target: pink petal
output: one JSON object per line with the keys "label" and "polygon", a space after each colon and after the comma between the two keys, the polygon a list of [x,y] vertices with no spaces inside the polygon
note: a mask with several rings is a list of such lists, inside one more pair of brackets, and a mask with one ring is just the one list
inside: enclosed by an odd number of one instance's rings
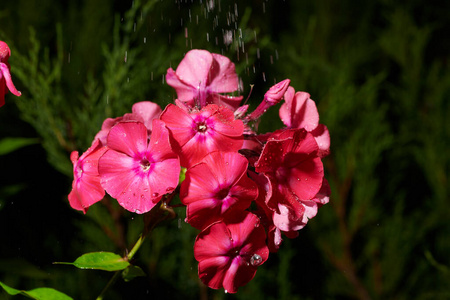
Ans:
{"label": "pink petal", "polygon": [[226,256],[233,246],[233,243],[230,232],[227,227],[225,223],[221,222],[217,222],[204,229],[197,237],[195,241],[194,248],[194,255],[196,260],[200,262],[201,261],[212,257],[221,256]]}
{"label": "pink petal", "polygon": [[6,63],[8,60],[11,54],[10,48],[8,46],[6,42],[0,41],[0,62],[2,62]]}
{"label": "pink petal", "polygon": [[21,96],[21,92],[16,89],[12,81],[12,80],[9,68],[5,63],[0,63],[0,70],[2,73],[6,83],[6,85],[10,91],[10,92],[16,96]]}
{"label": "pink petal", "polygon": [[116,198],[120,205],[131,212],[144,213],[154,207],[161,197],[158,195],[153,195],[154,191],[151,189],[148,178],[145,174],[141,174],[136,171],[139,167],[138,163],[132,158],[123,153],[112,150],[108,150],[100,159],[99,164],[99,171],[101,178],[102,187],[114,198]]}
{"label": "pink petal", "polygon": [[207,103],[217,104],[217,105],[226,107],[227,108],[233,111],[234,111],[239,107],[241,102],[243,98],[243,96],[235,96],[221,95],[216,93],[212,93],[208,98]]}
{"label": "pink petal", "polygon": [[289,178],[287,178],[290,189],[301,199],[311,199],[317,194],[320,189],[322,185],[323,176],[323,165],[319,157],[315,157],[317,158],[306,160],[299,164],[294,168],[290,170]]}
{"label": "pink petal", "polygon": [[209,287],[214,289],[218,289],[223,287],[223,279],[227,270],[230,259],[228,256],[215,256],[217,257],[212,257],[199,261],[198,271],[200,280]]}
{"label": "pink petal", "polygon": [[319,152],[318,153],[320,157],[324,157],[328,155],[330,152],[330,137],[329,132],[326,126],[322,124],[320,124],[312,131],[311,132],[315,139],[317,143],[319,148]]}
{"label": "pink petal", "polygon": [[137,154],[145,152],[147,147],[147,129],[142,123],[130,121],[131,122],[120,122],[113,126],[110,131],[107,138],[107,145],[110,149],[124,153],[134,158]]}
{"label": "pink petal", "polygon": [[197,93],[196,89],[192,86],[185,82],[181,81],[173,69],[172,70],[171,68],[167,70],[166,79],[167,84],[174,88],[176,90],[177,94],[178,100],[185,102],[188,106],[193,107],[195,103],[194,102],[194,98],[196,97]]}
{"label": "pink petal", "polygon": [[200,200],[211,199],[216,195],[216,190],[220,188],[218,180],[211,170],[209,166],[204,162],[200,162],[187,170],[185,180],[181,183],[180,197],[183,204],[188,205],[193,202]]}
{"label": "pink petal", "polygon": [[282,80],[284,81],[279,82],[270,88],[265,94],[264,99],[272,104],[277,104],[283,98],[285,93],[289,87],[290,81],[289,79]]}
{"label": "pink petal", "polygon": [[234,63],[231,62],[231,60],[224,56],[218,54],[212,53],[212,56],[214,59],[210,69],[210,73],[209,76],[210,80],[208,83],[210,91],[214,93],[227,93],[236,91],[238,88],[238,77],[236,72]]}
{"label": "pink petal", "polygon": [[157,197],[160,195],[166,194],[172,192],[177,187],[179,180],[180,169],[180,165],[178,157],[172,158],[165,158],[163,161],[159,162],[152,163],[152,168],[148,175],[148,181],[151,191],[153,197]]}
{"label": "pink petal", "polygon": [[181,147],[185,145],[195,134],[192,128],[193,121],[190,115],[179,107],[172,104],[169,104],[162,113],[160,118],[166,125],[171,133],[171,137],[177,144],[173,146]]}
{"label": "pink petal", "polygon": [[100,177],[87,174],[85,174],[78,180],[74,180],[72,190],[68,196],[69,202],[72,208],[83,211],[86,214],[88,207],[101,200],[105,196],[105,191],[100,184]]}
{"label": "pink petal", "polygon": [[190,50],[185,56],[176,69],[176,73],[180,81],[184,82],[190,85],[196,89],[201,86],[206,86],[209,81],[208,77],[213,60],[213,56],[208,51],[204,50]]}
{"label": "pink petal", "polygon": [[159,105],[150,101],[140,101],[142,102],[135,103],[132,107],[132,112],[143,120],[144,124],[150,132],[152,129],[152,120],[155,119],[159,117],[162,111]]}
{"label": "pink petal", "polygon": [[242,137],[243,131],[244,126],[242,120],[235,120],[233,111],[227,108],[223,107],[218,107],[215,105],[209,105],[203,109],[212,111],[211,116],[214,120],[214,130],[224,135],[232,137]]}

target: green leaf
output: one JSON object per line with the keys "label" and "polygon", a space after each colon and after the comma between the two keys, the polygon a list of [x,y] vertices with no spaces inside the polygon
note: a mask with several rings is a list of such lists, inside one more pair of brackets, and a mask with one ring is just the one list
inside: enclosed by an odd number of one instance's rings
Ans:
{"label": "green leaf", "polygon": [[131,265],[125,269],[122,273],[123,280],[127,282],[130,281],[136,277],[145,277],[146,275],[145,273],[140,267]]}
{"label": "green leaf", "polygon": [[185,180],[185,176],[187,169],[183,167],[182,166],[179,176],[179,184],[180,184]]}
{"label": "green leaf", "polygon": [[51,288],[37,288],[29,291],[19,290],[12,288],[1,282],[0,281],[0,285],[8,294],[13,295],[18,295],[18,294],[29,297],[29,298],[39,300],[71,300],[72,298],[68,296],[63,293],[58,291]]}
{"label": "green leaf", "polygon": [[108,252],[95,252],[89,253],[83,255],[76,259],[73,263],[61,262],[57,262],[54,264],[68,264],[73,265],[81,269],[95,269],[109,271],[115,271],[122,270],[126,268],[130,265],[128,261],[125,260],[120,256],[114,253]]}
{"label": "green leaf", "polygon": [[29,145],[38,143],[38,139],[34,138],[5,138],[1,140],[0,141],[0,155],[5,155],[14,151],[18,149]]}

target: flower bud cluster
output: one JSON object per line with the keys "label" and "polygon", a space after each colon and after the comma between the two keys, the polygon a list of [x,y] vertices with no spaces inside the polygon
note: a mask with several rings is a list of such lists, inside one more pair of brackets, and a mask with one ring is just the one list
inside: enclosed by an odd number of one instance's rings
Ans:
{"label": "flower bud cluster", "polygon": [[[248,105],[239,106],[243,96],[227,95],[238,90],[238,80],[234,64],[226,57],[203,50],[190,50],[176,69],[167,70],[167,83],[175,89],[178,97],[174,104],[169,104],[163,111],[155,104],[148,101],[135,103],[131,113],[115,119],[107,119],[88,150],[80,158],[75,151],[71,156],[74,167],[73,189],[69,196],[71,207],[86,212],[89,206],[102,199],[106,192],[118,201],[123,208],[136,213],[147,213],[167,194],[179,191],[180,200],[186,207],[186,222],[200,230],[194,245],[194,255],[199,264],[199,277],[208,286],[215,289],[224,288],[227,292],[234,293],[254,277],[258,266],[267,260],[270,252],[277,252],[284,236],[292,238],[317,214],[318,208],[329,202],[330,188],[324,176],[322,160],[329,153],[330,139],[327,127],[319,123],[319,115],[314,101],[304,92],[295,92],[287,78],[269,89],[261,103],[253,112],[247,114]],[[252,125],[272,106],[284,100],[278,113],[285,127],[270,133],[257,133]],[[186,168],[185,179],[179,183],[180,168]]]}

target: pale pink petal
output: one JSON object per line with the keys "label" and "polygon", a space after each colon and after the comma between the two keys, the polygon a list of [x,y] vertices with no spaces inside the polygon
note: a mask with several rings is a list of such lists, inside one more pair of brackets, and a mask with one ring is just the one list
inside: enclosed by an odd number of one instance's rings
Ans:
{"label": "pale pink petal", "polygon": [[174,88],[176,90],[178,99],[179,100],[184,102],[191,107],[194,106],[194,99],[197,95],[197,92],[195,88],[187,83],[181,81],[173,69],[171,69],[171,68],[167,70],[166,79],[167,84]]}
{"label": "pale pink petal", "polygon": [[209,77],[210,81],[208,83],[210,90],[215,93],[227,93],[236,91],[238,88],[238,77],[235,70],[235,65],[226,57],[218,54],[212,53],[214,60],[211,66]]}
{"label": "pale pink petal", "polygon": [[152,123],[153,119],[159,118],[160,115],[162,111],[159,105],[150,101],[140,101],[142,102],[135,103],[132,107],[132,113],[142,118],[144,124],[150,132],[152,129]]}
{"label": "pale pink petal", "polygon": [[320,124],[312,131],[311,132],[315,139],[318,145],[319,149],[318,155],[323,158],[323,157],[327,156],[330,152],[330,137],[329,132],[326,126],[322,124]]}
{"label": "pale pink petal", "polygon": [[316,195],[312,200],[316,202],[317,204],[321,206],[328,203],[330,198],[331,190],[328,182],[324,177],[323,181],[322,186],[318,193]]}
{"label": "pale pink petal", "polygon": [[176,69],[176,73],[179,79],[183,82],[185,82],[195,88],[201,86],[205,87],[208,83],[208,75],[210,71],[211,66],[213,62],[213,56],[208,51],[204,50],[190,50],[185,56]]}
{"label": "pale pink petal", "polygon": [[273,220],[274,224],[279,230],[284,231],[294,231],[302,229],[302,228],[307,224],[303,222],[303,218],[297,218],[295,213],[291,212],[288,206],[283,205],[279,203],[279,213],[275,212],[273,214]]}

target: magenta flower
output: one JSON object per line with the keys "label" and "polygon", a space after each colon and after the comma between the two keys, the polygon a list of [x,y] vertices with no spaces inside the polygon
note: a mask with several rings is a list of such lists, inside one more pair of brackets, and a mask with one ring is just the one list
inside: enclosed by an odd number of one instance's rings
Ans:
{"label": "magenta flower", "polygon": [[153,120],[153,130],[149,141],[146,127],[141,122],[119,122],[111,128],[107,140],[108,149],[99,161],[99,171],[103,188],[113,197],[117,199],[120,205],[130,211],[138,213],[146,213],[157,204],[164,194],[171,192],[177,187],[180,170],[179,158],[172,150],[169,143],[169,134],[163,123],[159,120]]}
{"label": "magenta flower", "polygon": [[90,148],[79,157],[78,151],[73,151],[70,156],[73,166],[74,179],[72,185],[72,190],[68,196],[69,202],[72,208],[83,211],[85,214],[87,211],[89,206],[101,200],[104,196],[105,192],[100,183],[100,177],[98,171],[98,162],[100,157],[104,154],[107,149],[100,144],[99,140],[95,140]]}
{"label": "magenta flower", "polygon": [[[263,173],[270,182],[268,196],[266,202],[269,208],[281,215],[289,213],[291,219],[298,221],[303,220],[304,215],[311,200],[318,194],[323,182],[323,167],[321,159],[318,155],[318,146],[316,141],[312,135],[303,129],[280,130],[274,133],[269,139],[264,147],[259,159],[255,164],[255,168],[256,172]],[[296,223],[291,222],[280,230],[287,231],[292,231],[298,228]]]}
{"label": "magenta flower", "polygon": [[12,81],[10,70],[10,66],[8,62],[11,52],[8,46],[4,41],[0,41],[0,107],[4,105],[5,103],[4,97],[9,90],[13,94],[17,96],[21,96],[21,92],[16,89]]}
{"label": "magenta flower", "polygon": [[329,154],[330,142],[330,138],[328,130],[326,126],[319,123],[319,116],[315,102],[310,99],[310,94],[303,92],[299,92],[295,93],[295,90],[291,87],[289,87],[285,94],[285,103],[279,108],[279,115],[283,123],[289,128],[303,128],[307,131],[312,133],[318,143],[319,149],[319,155],[323,157]]}
{"label": "magenta flower", "polygon": [[232,293],[236,293],[239,287],[248,283],[255,275],[258,266],[265,262],[268,258],[269,251],[265,243],[266,235],[262,226],[259,226],[259,218],[251,213],[245,211],[230,215],[222,221],[214,223],[202,231],[197,237],[194,246],[194,254],[195,258],[199,263],[198,271],[201,281],[209,287],[215,289],[224,288],[226,292]]}
{"label": "magenta flower", "polygon": [[98,132],[94,139],[99,139],[103,145],[106,145],[107,136],[111,128],[117,123],[121,121],[138,121],[144,124],[148,130],[149,135],[152,129],[152,121],[160,116],[162,110],[157,104],[150,101],[142,101],[135,103],[132,107],[132,113],[128,113],[121,117],[114,118],[108,118],[103,122],[102,127],[100,132]]}
{"label": "magenta flower", "polygon": [[174,150],[180,155],[181,165],[188,168],[198,162],[207,154],[214,151],[237,151],[242,147],[243,141],[243,124],[241,120],[235,120],[233,112],[225,107],[212,104],[206,106],[199,111],[195,109],[190,113],[175,105],[169,104],[163,112],[160,118],[166,125],[170,132],[171,141]]}
{"label": "magenta flower", "polygon": [[182,203],[187,205],[187,216],[186,221],[195,228],[202,229],[214,222],[222,219],[228,215],[247,209],[258,194],[257,185],[246,175],[247,171],[248,163],[244,157],[236,152],[212,152],[203,158],[201,162],[195,165],[187,171],[186,178],[181,185],[180,196]]}
{"label": "magenta flower", "polygon": [[227,57],[217,54],[211,53],[205,50],[191,50],[185,56],[175,71],[171,68],[167,69],[166,82],[175,89],[179,100],[191,107],[196,106],[200,108],[212,103],[225,106],[234,111],[239,105],[243,97],[242,96],[234,97],[221,94],[235,92],[238,88],[238,77],[235,71],[235,66]]}

